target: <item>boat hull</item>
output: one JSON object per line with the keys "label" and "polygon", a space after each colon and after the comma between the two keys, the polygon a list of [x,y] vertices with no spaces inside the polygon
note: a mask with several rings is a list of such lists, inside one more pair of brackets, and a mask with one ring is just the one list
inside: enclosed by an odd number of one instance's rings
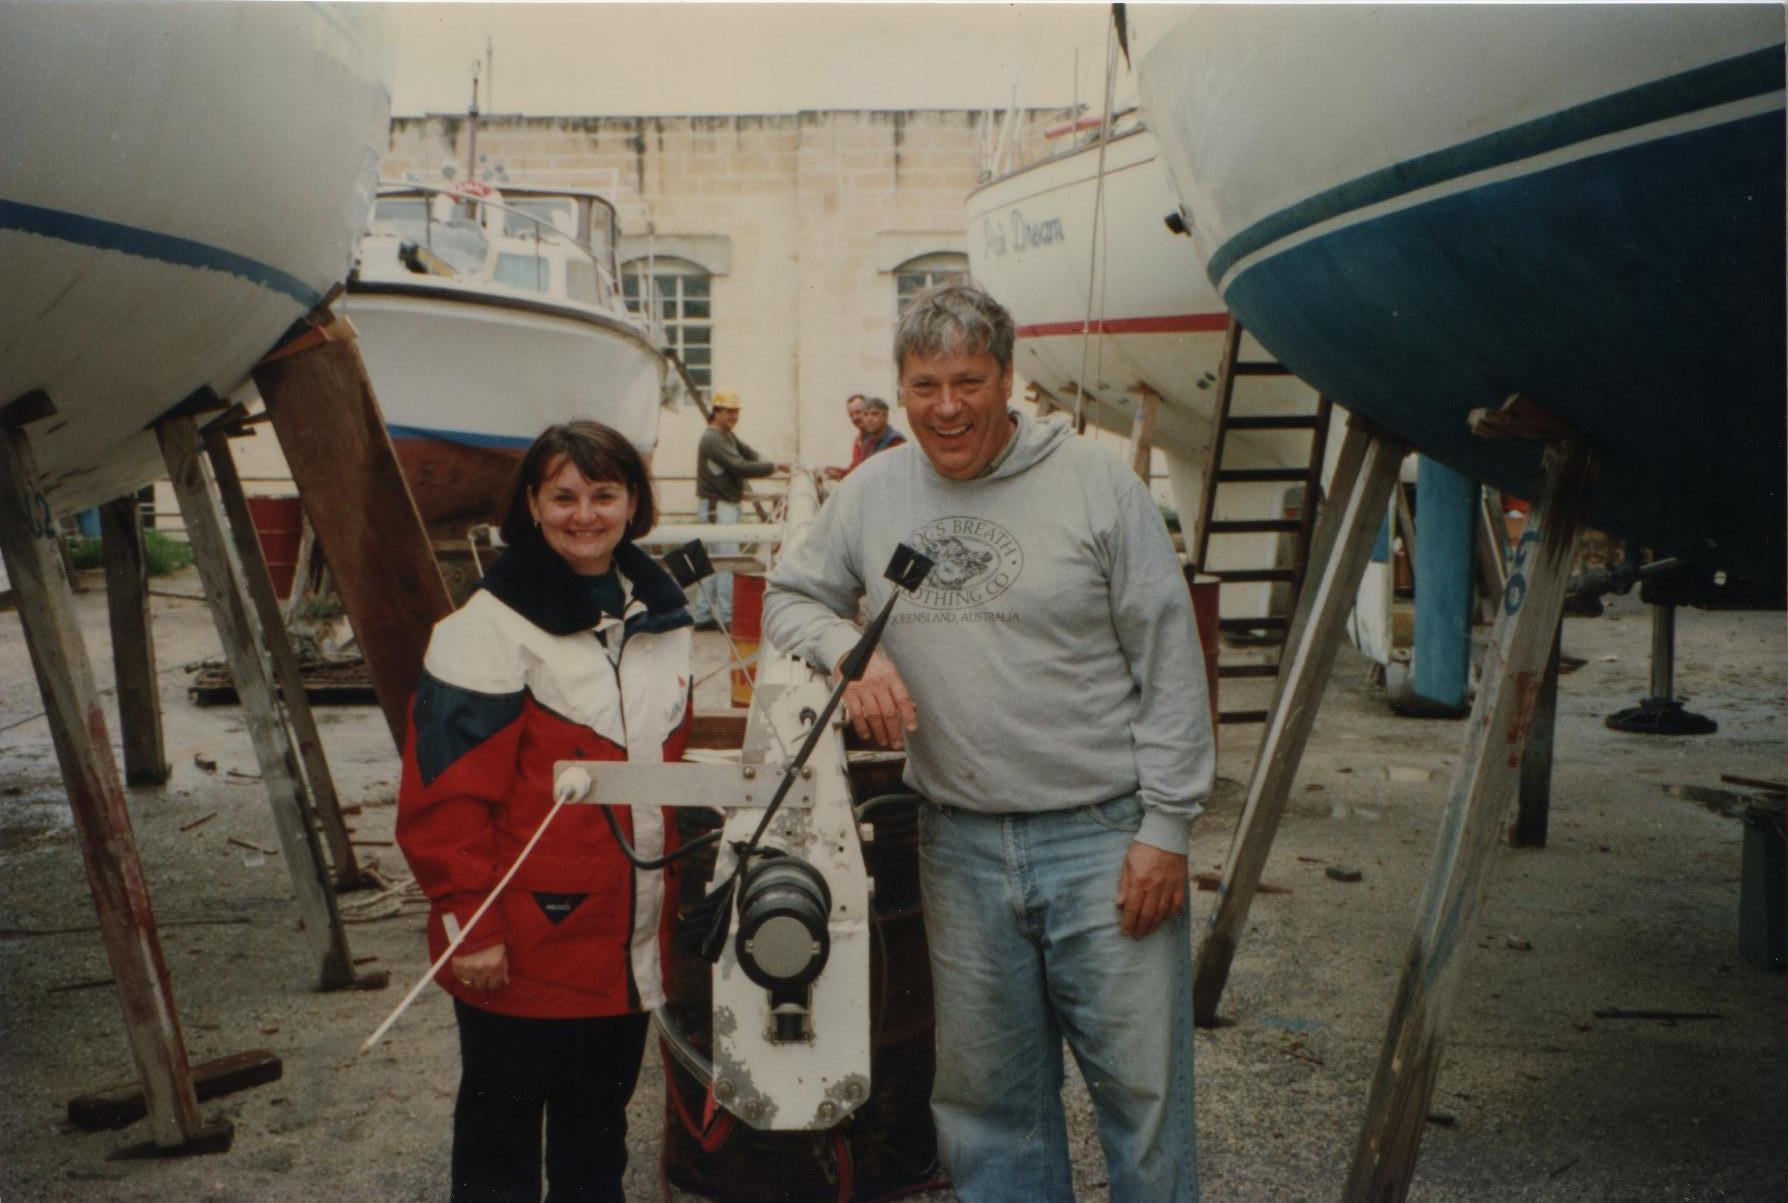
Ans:
{"label": "boat hull", "polygon": [[[1128,436],[1146,385],[1159,397],[1153,443],[1163,456],[1176,505],[1183,516],[1197,513],[1214,435],[1216,388],[1229,317],[1187,237],[1172,232],[1164,221],[1179,205],[1159,161],[1156,136],[1145,126],[1115,137],[1105,146],[1103,196],[1098,196],[1102,156],[1096,142],[997,178],[967,198],[971,273],[1012,313],[1016,329],[1014,362],[1019,374],[1067,410],[1080,398],[1090,423]],[[1301,466],[1309,461],[1309,431],[1231,431],[1226,440],[1225,464],[1232,468]],[[1250,377],[1237,388],[1231,411],[1237,414],[1308,413],[1315,407],[1309,386],[1291,377]],[[1263,568],[1278,563],[1280,535],[1227,536],[1211,541],[1205,570]],[[1231,483],[1222,492],[1221,517],[1274,520],[1286,516],[1284,484]],[[1261,615],[1271,611],[1268,585],[1230,585],[1221,599],[1225,616]],[[1243,361],[1271,359],[1251,335],[1243,338]],[[1100,277],[1092,272],[1093,247],[1098,246]],[[1094,204],[1102,206],[1103,216],[1095,229]]]}
{"label": "boat hull", "polygon": [[[1168,157],[1211,276],[1236,314],[1299,376],[1453,468],[1528,498],[1539,493],[1539,447],[1472,437],[1466,415],[1524,392],[1581,433],[1602,456],[1589,520],[1608,531],[1731,572],[1779,580],[1783,572],[1784,346],[1782,32],[1780,11],[1716,6],[1651,11],[1523,8],[1259,10],[1200,10],[1149,47],[1142,61],[1144,109],[1173,142]],[[1279,82],[1318,76],[1333,85],[1321,98]]]}
{"label": "boat hull", "polygon": [[[1211,444],[1216,382],[1229,315],[1216,291],[1204,278],[1194,246],[1164,223],[1179,205],[1158,158],[1158,143],[1152,131],[1142,127],[1116,137],[1105,146],[1103,197],[1099,194],[1100,150],[1095,143],[1024,168],[976,190],[967,201],[971,274],[1012,312],[1017,332],[1013,359],[1020,375],[1069,409],[1080,396],[1090,422],[1119,434],[1129,434],[1141,394],[1138,383],[1150,388],[1165,402],[1156,419],[1154,445],[1177,458],[1202,462]],[[1308,404],[1308,388],[1297,382],[1259,379],[1238,398],[1239,411],[1282,412]],[[1237,458],[1257,467],[1302,459],[1302,447],[1281,435],[1236,432]],[[1269,357],[1250,338],[1243,348],[1244,359]],[[1095,279],[1092,260],[1095,243],[1099,249],[1099,274]],[[1103,206],[1096,230],[1094,205]]]}
{"label": "boat hull", "polygon": [[0,9],[0,71],[7,80],[7,110],[0,124],[0,261],[7,265],[7,288],[0,291],[0,404],[34,389],[48,393],[58,412],[29,430],[52,508],[64,513],[127,494],[164,471],[150,424],[201,389],[229,396],[257,360],[347,275],[372,202],[390,111],[385,44],[379,14],[358,6],[21,4]]}
{"label": "boat hull", "polygon": [[353,282],[347,305],[379,404],[424,522],[438,535],[462,535],[472,525],[499,522],[521,454],[546,425],[590,418],[613,427],[648,455],[656,444],[666,362],[661,353],[625,320],[574,306],[492,296],[473,288]]}

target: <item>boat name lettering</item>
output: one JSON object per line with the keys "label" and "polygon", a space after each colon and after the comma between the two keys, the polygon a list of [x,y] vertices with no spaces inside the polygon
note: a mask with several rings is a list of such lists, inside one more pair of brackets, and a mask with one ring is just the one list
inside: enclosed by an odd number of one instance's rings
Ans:
{"label": "boat name lettering", "polygon": [[1003,258],[1008,250],[1021,254],[1027,250],[1066,242],[1066,236],[1061,217],[1052,217],[1033,222],[1026,220],[1021,210],[1013,209],[1009,213],[1007,229],[1002,229],[993,221],[984,219],[983,228],[987,255],[993,259]]}

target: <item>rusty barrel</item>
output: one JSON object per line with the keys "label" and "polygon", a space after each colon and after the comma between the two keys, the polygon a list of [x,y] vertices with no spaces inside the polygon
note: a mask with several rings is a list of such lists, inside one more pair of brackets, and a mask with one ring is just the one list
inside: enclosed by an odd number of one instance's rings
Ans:
{"label": "rusty barrel", "polygon": [[1207,683],[1213,739],[1218,731],[1219,701],[1219,685],[1218,662],[1220,649],[1219,602],[1220,577],[1201,573],[1187,565],[1184,571],[1193,607]]}
{"label": "rusty barrel", "polygon": [[[937,1185],[941,1178],[928,1100],[934,1071],[933,1002],[918,876],[915,802],[903,799],[878,806],[866,819],[874,824],[875,838],[863,846],[866,866],[875,883],[872,914],[881,935],[870,942],[870,1020],[873,1039],[870,1100],[831,1132],[766,1132],[753,1129],[709,1104],[707,1082],[699,1081],[667,1053],[664,1170],[670,1185],[727,1203],[788,1203],[891,1198]],[[705,1058],[711,1056],[709,964],[674,948],[667,953],[667,1016]],[[900,756],[886,753],[852,755],[851,776],[858,801],[900,792]],[[678,888],[680,913],[700,902],[712,871],[713,853],[704,851],[680,867]],[[713,829],[718,820],[712,811],[678,810],[679,833],[685,841]]]}
{"label": "rusty barrel", "polygon": [[[762,574],[738,573],[733,575],[733,610],[729,628],[733,646],[739,658],[748,658],[758,649],[761,637],[762,610],[767,578]],[[739,664],[731,670],[731,703],[737,707],[750,707],[755,678],[755,667]]]}
{"label": "rusty barrel", "polygon": [[295,496],[248,496],[246,500],[275,592],[281,598],[288,597],[292,586],[302,537],[303,516],[299,498]]}

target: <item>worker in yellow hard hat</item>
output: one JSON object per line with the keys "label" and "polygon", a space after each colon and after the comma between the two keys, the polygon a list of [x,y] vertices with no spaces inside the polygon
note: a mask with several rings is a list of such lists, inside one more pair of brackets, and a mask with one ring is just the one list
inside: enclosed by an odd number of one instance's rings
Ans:
{"label": "worker in yellow hard hat", "polygon": [[[711,396],[708,428],[703,432],[698,445],[696,489],[699,516],[702,522],[721,525],[738,524],[747,479],[789,471],[789,463],[767,461],[733,433],[740,417],[740,400],[738,392],[721,388]],[[691,609],[697,630],[730,627],[732,608],[732,573],[718,570],[707,587],[697,586]],[[734,555],[734,545],[708,541],[709,555]]]}

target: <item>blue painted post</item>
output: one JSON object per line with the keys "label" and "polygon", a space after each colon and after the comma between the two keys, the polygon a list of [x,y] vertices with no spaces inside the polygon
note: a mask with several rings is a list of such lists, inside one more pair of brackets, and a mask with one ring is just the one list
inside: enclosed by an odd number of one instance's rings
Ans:
{"label": "blue painted post", "polygon": [[1469,677],[1474,579],[1474,523],[1476,519],[1477,483],[1422,455],[1418,461],[1416,509],[1416,590],[1412,690],[1420,697],[1443,706],[1464,708],[1467,702]]}

